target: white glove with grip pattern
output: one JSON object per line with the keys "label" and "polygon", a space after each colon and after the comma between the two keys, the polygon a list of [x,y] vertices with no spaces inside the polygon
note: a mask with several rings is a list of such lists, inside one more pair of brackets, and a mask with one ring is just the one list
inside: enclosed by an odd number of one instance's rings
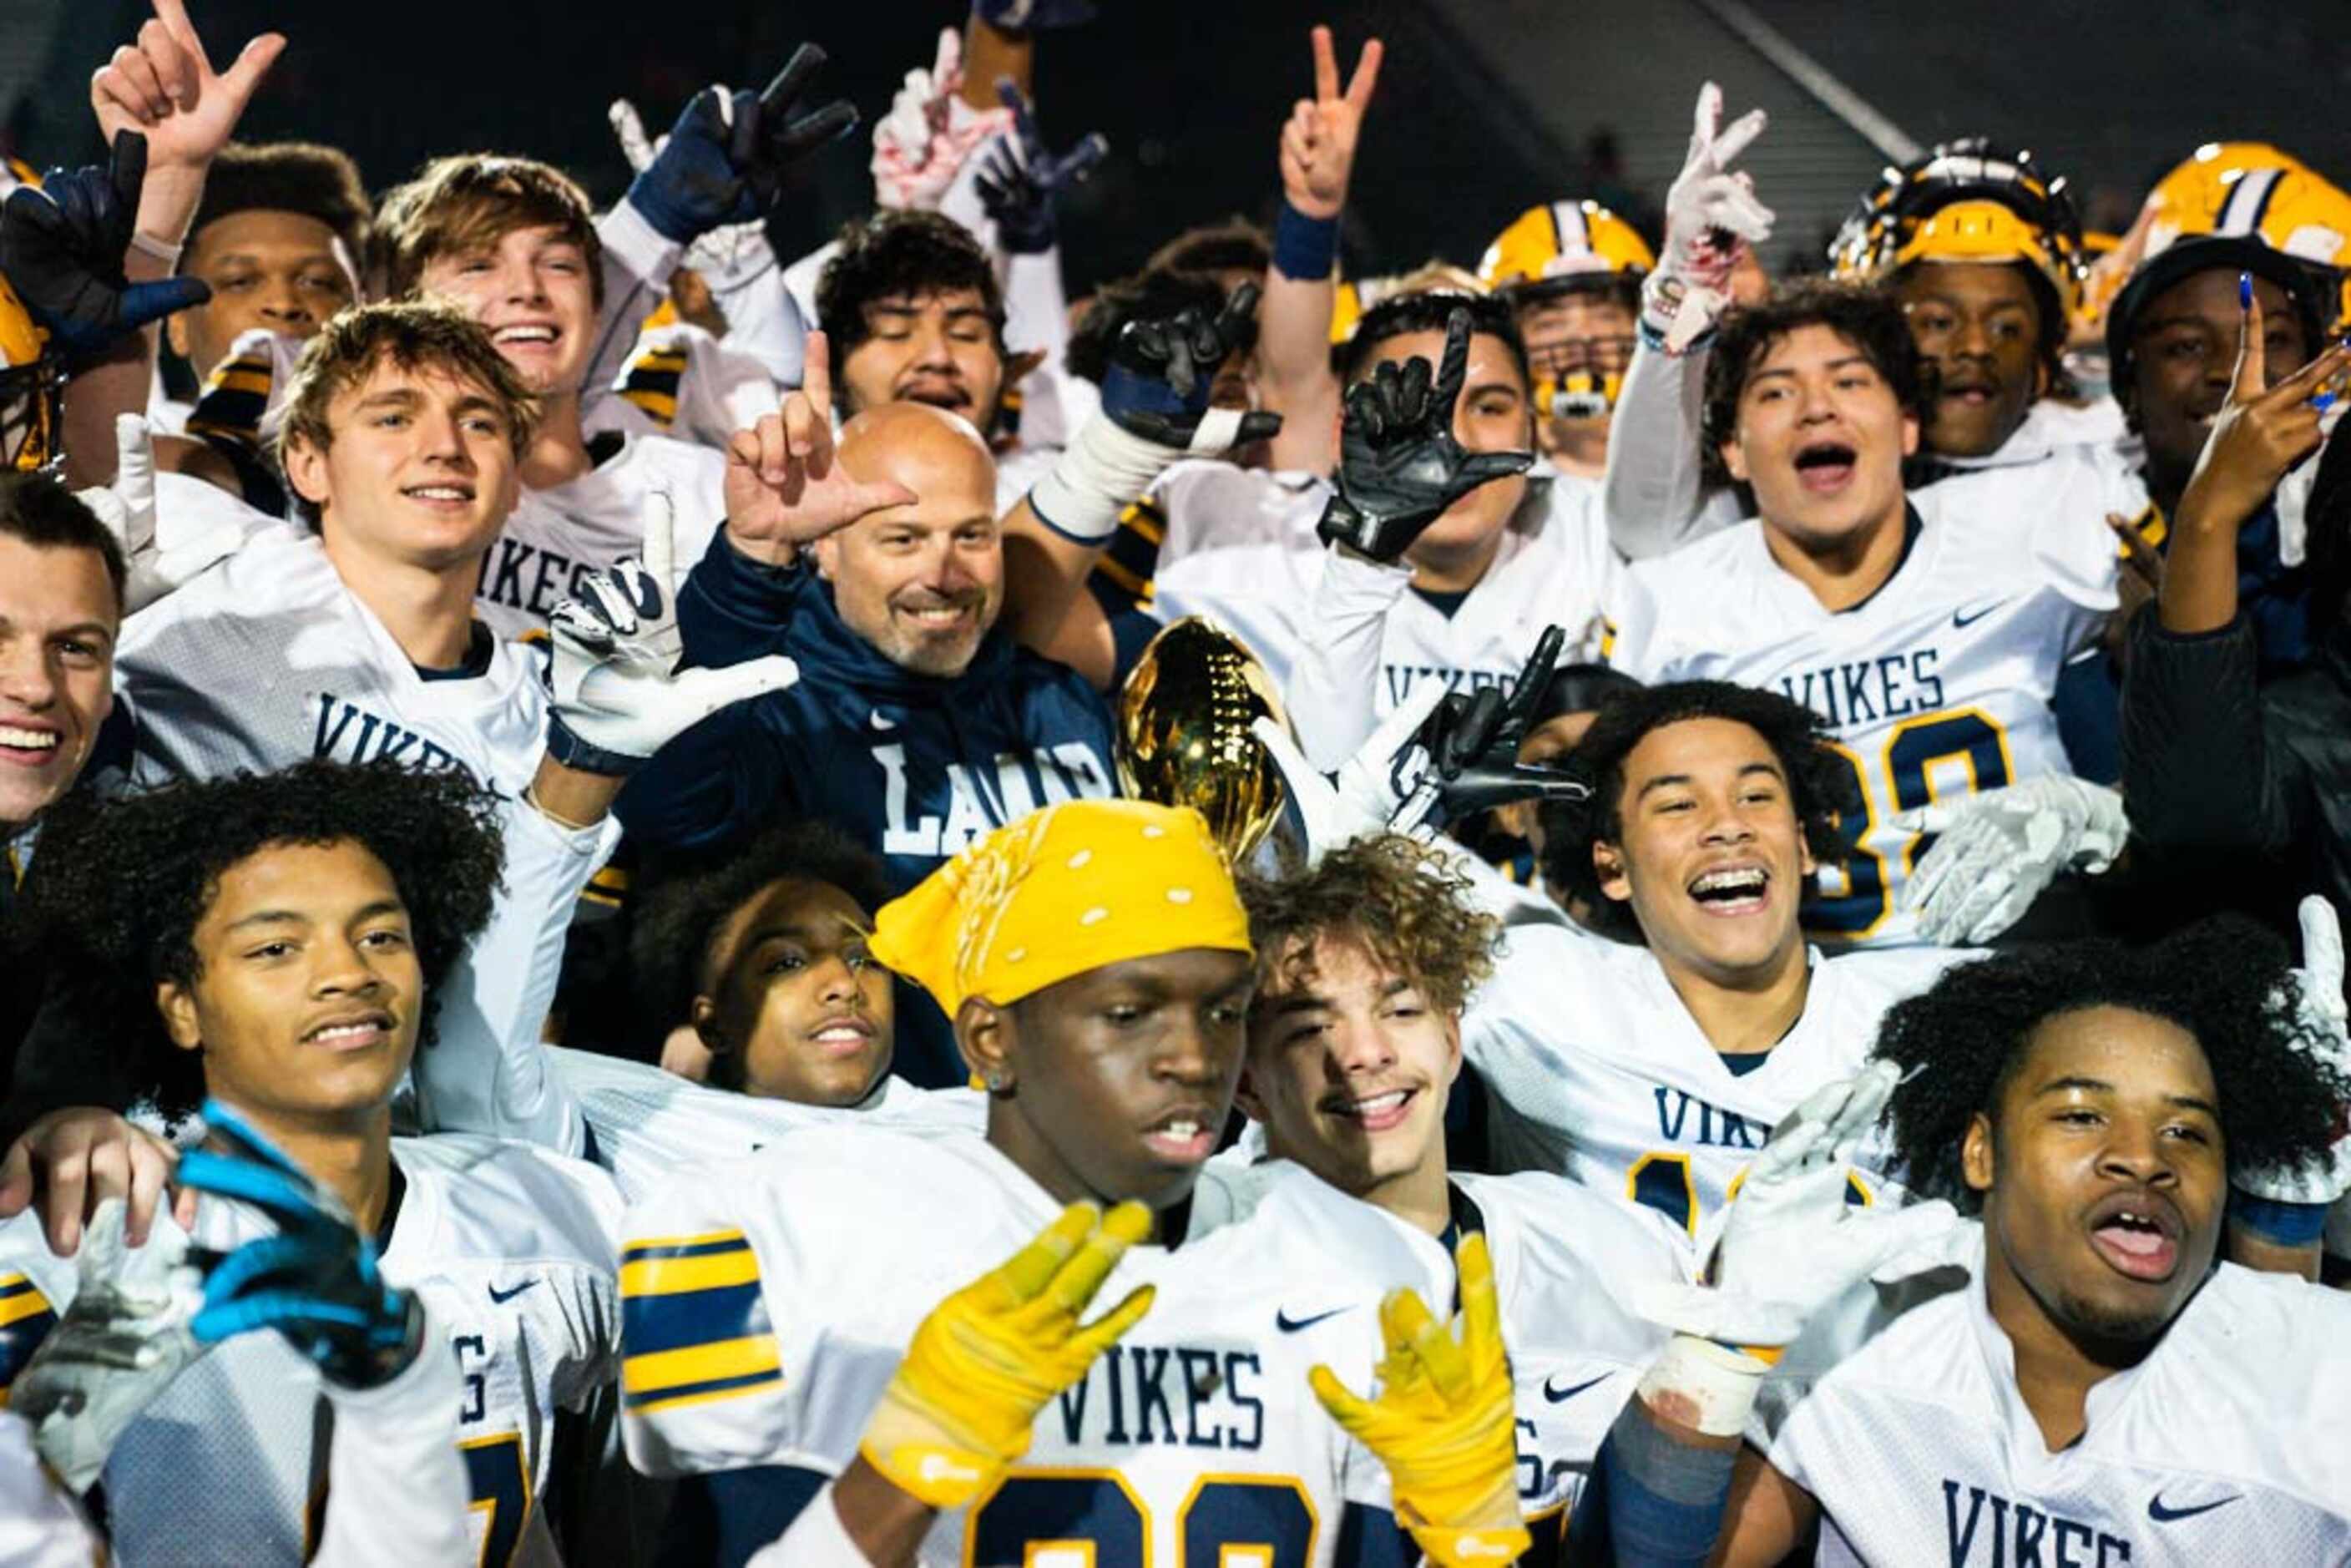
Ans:
{"label": "white glove with grip pattern", "polygon": [[552,613],[548,755],[558,763],[587,772],[620,777],[632,772],[673,737],[724,706],[796,685],[799,670],[793,660],[774,654],[724,668],[678,669],[683,640],[677,625],[674,507],[666,492],[653,493],[643,560],[627,559],[588,579],[579,598],[564,600]]}
{"label": "white glove with grip pattern", "polygon": [[156,469],[152,432],[144,416],[124,413],[116,417],[118,461],[112,484],[78,490],[75,496],[94,512],[120,547],[127,569],[123,609],[126,617],[168,596],[213,565],[236,552],[246,538],[246,531],[228,522],[211,517],[176,525],[168,549],[158,536]]}
{"label": "white glove with grip pattern", "polygon": [[1658,263],[1642,287],[1642,327],[1670,353],[1679,354],[1710,329],[1729,303],[1729,278],[1741,249],[1768,240],[1775,214],[1755,198],[1750,177],[1729,167],[1763,131],[1768,120],[1763,110],[1751,110],[1727,127],[1721,127],[1722,90],[1711,81],[1703,84],[1694,110],[1693,131],[1683,168],[1667,193],[1665,238]]}
{"label": "white glove with grip pattern", "polygon": [[1319,862],[1326,853],[1359,838],[1403,830],[1391,826],[1391,819],[1416,788],[1429,763],[1426,749],[1416,743],[1416,736],[1449,689],[1442,680],[1425,679],[1332,778],[1314,768],[1280,723],[1265,716],[1254,721],[1253,732],[1275,762],[1304,830],[1309,866]]}
{"label": "white glove with grip pattern", "polygon": [[2128,840],[2130,827],[2119,791],[2071,776],[2048,775],[2020,784],[1938,801],[1895,816],[1892,825],[1908,831],[1938,835],[1910,877],[1906,895],[1924,937],[1940,945],[1959,946],[1985,944],[2020,920],[2041,892],[2066,870],[2103,874]]}
{"label": "white glove with grip pattern", "polygon": [[[2338,914],[2327,899],[2314,894],[2303,900],[2298,910],[2302,938],[2302,966],[2292,972],[2292,995],[2277,999],[2294,1013],[2298,1048],[2318,1058],[2330,1070],[2339,1092],[2351,1082],[2351,1009],[2346,1009],[2344,987],[2346,952]],[[2295,1168],[2239,1168],[2231,1172],[2232,1186],[2252,1197],[2293,1205],[2332,1206],[2351,1191],[2351,1103],[2337,1103],[2336,1137],[2328,1158],[2318,1166]]]}

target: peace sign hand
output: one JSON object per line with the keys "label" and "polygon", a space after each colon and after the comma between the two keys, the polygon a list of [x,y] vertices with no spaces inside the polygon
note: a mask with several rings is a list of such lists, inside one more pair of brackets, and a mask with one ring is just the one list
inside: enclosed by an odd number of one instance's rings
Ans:
{"label": "peace sign hand", "polygon": [[266,32],[248,42],[226,72],[215,72],[182,0],[152,0],[156,16],[142,26],[136,44],[118,48],[107,65],[92,75],[89,99],[103,137],[110,145],[122,130],[137,131],[147,138],[151,169],[200,169],[207,165],[233,134],[250,98],[287,45],[284,35]]}
{"label": "peace sign hand", "polygon": [[1448,320],[1442,362],[1432,383],[1429,362],[1422,358],[1382,364],[1345,396],[1338,488],[1317,529],[1325,543],[1346,546],[1375,560],[1393,563],[1456,501],[1480,485],[1524,473],[1535,460],[1531,450],[1470,454],[1453,434],[1455,413],[1465,379],[1471,328],[1468,311],[1456,308]]}
{"label": "peace sign hand", "polygon": [[2181,532],[2201,528],[2234,530],[2262,506],[2285,473],[2320,445],[2323,406],[2312,400],[2324,385],[2351,368],[2351,344],[2338,342],[2272,386],[2267,376],[2263,308],[2249,273],[2240,277],[2241,335],[2233,383],[2180,502],[2177,524]]}
{"label": "peace sign hand", "polygon": [[1109,141],[1099,132],[1090,133],[1068,152],[1056,156],[1046,147],[1029,99],[1009,78],[998,79],[998,97],[1014,120],[1013,136],[992,144],[985,153],[975,182],[985,209],[996,225],[1000,244],[1008,255],[1036,255],[1052,249],[1057,238],[1057,201],[1063,188],[1082,181],[1109,151]]}
{"label": "peace sign hand", "polygon": [[1280,135],[1279,164],[1286,202],[1306,216],[1318,219],[1335,218],[1344,205],[1362,124],[1375,88],[1384,52],[1382,42],[1375,38],[1366,42],[1343,95],[1331,28],[1318,26],[1311,30],[1315,78],[1315,98],[1297,100]]}

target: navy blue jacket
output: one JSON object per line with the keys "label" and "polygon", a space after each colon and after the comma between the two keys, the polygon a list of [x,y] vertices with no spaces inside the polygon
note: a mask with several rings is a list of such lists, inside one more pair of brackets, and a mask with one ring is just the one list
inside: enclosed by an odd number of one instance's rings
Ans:
{"label": "navy blue jacket", "polygon": [[[715,713],[664,747],[624,788],[615,810],[631,837],[646,852],[719,850],[787,817],[812,817],[830,822],[883,857],[893,894],[905,891],[976,838],[1046,803],[1115,793],[1109,713],[1101,696],[1074,671],[1019,647],[1002,629],[991,631],[961,676],[927,676],[893,664],[840,619],[830,586],[808,570],[767,568],[735,552],[721,530],[679,594],[680,624],[687,664],[717,668],[778,653],[799,664],[798,685]],[[898,1071],[922,1083],[962,1082],[965,1075],[935,1008],[908,1006],[910,988],[900,988]]]}

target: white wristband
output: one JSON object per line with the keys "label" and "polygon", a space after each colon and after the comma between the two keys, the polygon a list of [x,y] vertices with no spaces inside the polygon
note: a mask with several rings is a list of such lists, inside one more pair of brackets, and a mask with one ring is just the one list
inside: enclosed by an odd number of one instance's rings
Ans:
{"label": "white wristband", "polygon": [[1080,429],[1050,472],[1032,487],[1029,503],[1040,520],[1061,534],[1088,544],[1108,539],[1125,508],[1146,493],[1167,467],[1186,455],[1179,449],[1147,441],[1124,430],[1105,413],[1096,413]]}
{"label": "white wristband", "polygon": [[1637,1395],[1654,1411],[1709,1437],[1742,1437],[1768,1365],[1755,1356],[1688,1334],[1676,1334],[1650,1367],[1638,1386]]}

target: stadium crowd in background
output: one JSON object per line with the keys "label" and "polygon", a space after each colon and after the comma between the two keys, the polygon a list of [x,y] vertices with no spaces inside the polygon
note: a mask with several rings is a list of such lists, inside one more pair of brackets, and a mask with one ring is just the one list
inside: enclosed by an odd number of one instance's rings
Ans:
{"label": "stadium crowd in background", "polygon": [[1771,277],[1771,196],[1741,165],[1768,124],[1698,82],[1687,162],[1667,190],[1531,190],[1520,218],[1400,276],[1349,276],[1339,237],[1388,57],[1313,29],[1291,106],[1263,105],[1268,162],[1230,201],[1274,216],[1137,235],[1125,276],[1065,277],[1057,212],[1111,146],[1040,131],[1035,57],[1092,16],[1086,0],[976,0],[867,134],[872,211],[791,255],[796,181],[859,128],[815,47],[691,99],[664,137],[611,106],[634,180],[609,208],[527,149],[450,150],[413,172],[236,131],[299,30],[214,56],[183,0],[91,55],[104,166],[24,173],[0,219],[0,1563],[1071,1565],[1569,1563],[2351,1563],[2351,1052],[2338,910],[2351,898],[2351,454],[2333,440],[2351,373],[2351,193],[2267,143],[2189,148],[2121,235],[2085,233],[2063,174],[1994,136],[1949,142],[1884,172],[1813,269]]}

